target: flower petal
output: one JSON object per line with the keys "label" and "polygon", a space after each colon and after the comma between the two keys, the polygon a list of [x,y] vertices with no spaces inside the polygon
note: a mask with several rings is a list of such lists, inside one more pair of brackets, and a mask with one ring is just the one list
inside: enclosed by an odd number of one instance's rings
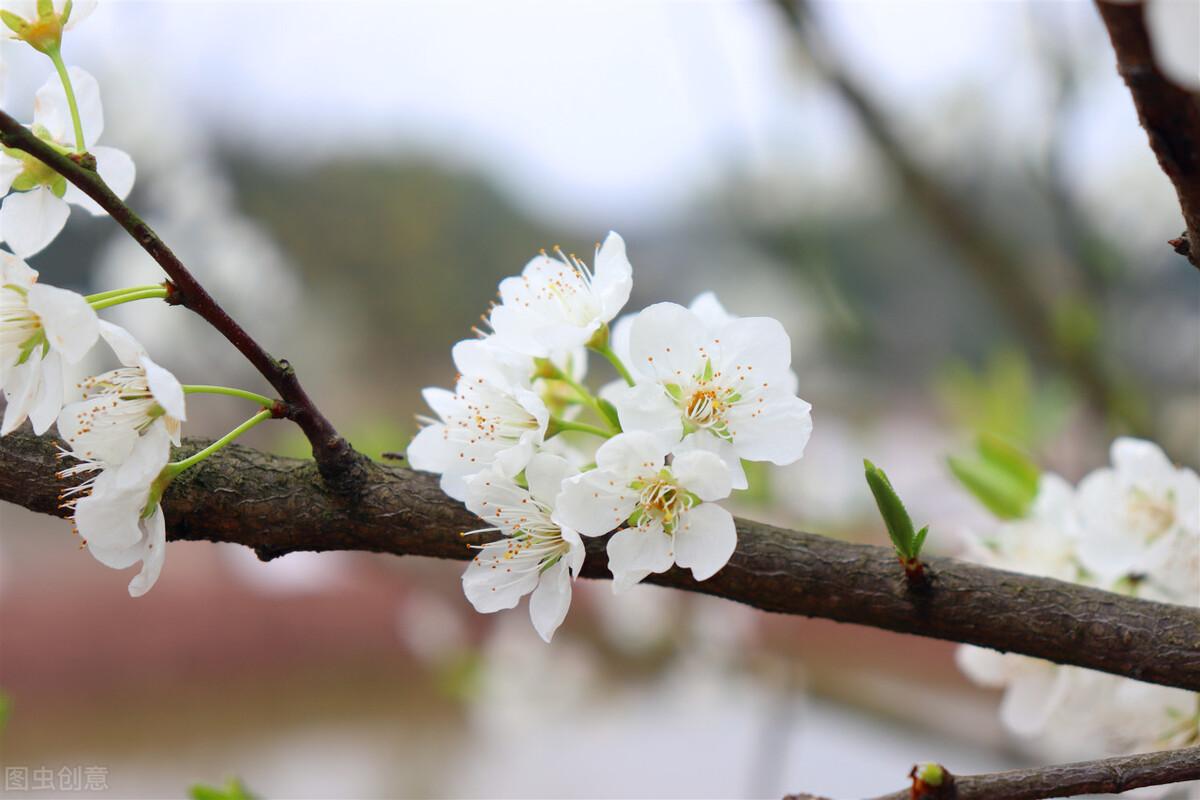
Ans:
{"label": "flower petal", "polygon": [[779,465],[791,464],[801,458],[812,431],[811,404],[797,397],[780,392],[763,392],[753,402],[739,402],[729,410],[728,423],[734,449],[741,458],[753,461],[767,461]]}
{"label": "flower petal", "polygon": [[29,416],[34,433],[38,435],[44,434],[55,421],[63,405],[65,393],[61,360],[57,352],[51,351],[40,364],[41,378],[37,394],[29,411]]}
{"label": "flower petal", "polygon": [[[0,198],[9,192],[12,183],[24,170],[24,166],[21,161],[17,159],[0,152]],[[4,100],[0,95],[0,104]],[[2,56],[0,56],[0,61],[2,61]]]}
{"label": "flower petal", "polygon": [[640,431],[654,434],[669,448],[679,441],[683,433],[682,417],[679,408],[666,394],[661,384],[655,381],[645,381],[631,387],[624,384],[614,385],[601,394],[616,407],[622,430],[629,432]]}
{"label": "flower petal", "polygon": [[679,383],[690,380],[706,361],[705,351],[709,340],[703,322],[694,314],[685,308],[673,303],[659,303],[647,307],[634,318],[630,334],[630,368],[668,383]]}
{"label": "flower petal", "polygon": [[539,575],[536,566],[519,563],[518,559],[506,558],[509,545],[506,539],[483,546],[462,576],[463,593],[479,613],[490,613],[515,607],[523,596],[534,590],[538,583]]}
{"label": "flower petal", "polygon": [[[123,151],[111,147],[96,146],[91,151],[97,161],[97,171],[113,192],[122,200],[126,198],[134,185],[136,174],[136,167],[131,157]],[[73,184],[69,183],[63,198],[69,203],[79,206],[95,216],[104,216],[107,212],[89,196]]]}
{"label": "flower petal", "polygon": [[[748,480],[741,460],[730,442],[717,436],[706,429],[697,431],[686,436],[676,447],[674,453],[678,454],[692,450],[711,452],[720,458],[728,471],[732,490],[744,490],[748,488]],[[706,499],[720,499],[718,498],[702,498]]]}
{"label": "flower petal", "polygon": [[1010,730],[1022,736],[1032,736],[1040,733],[1056,711],[1067,688],[1068,673],[1066,668],[1046,662],[1039,664],[1031,664],[1013,679],[1004,695],[1000,710],[1001,719]]}
{"label": "flower petal", "polygon": [[693,449],[675,453],[671,468],[674,476],[685,489],[694,493],[705,501],[719,500],[729,496],[732,487],[729,469],[721,458],[712,452]]}
{"label": "flower petal", "polygon": [[571,602],[572,590],[567,560],[563,558],[542,573],[537,586],[530,597],[529,610],[532,623],[541,638],[547,643],[551,642],[553,635],[564,620]]}
{"label": "flower petal", "polygon": [[120,362],[125,366],[138,366],[141,359],[147,355],[145,349],[137,339],[124,328],[100,319],[99,326],[100,335],[113,351]]}
{"label": "flower petal", "polygon": [[[34,124],[43,126],[58,143],[75,145],[74,128],[65,90],[58,76],[53,74],[36,93],[34,108]],[[103,131],[104,121],[98,82],[91,74],[81,68],[72,66],[68,70],[78,109],[86,148],[91,149]]]}
{"label": "flower petal", "polygon": [[9,434],[25,421],[36,397],[41,377],[41,362],[32,356],[25,363],[17,366],[7,372],[3,393],[7,402],[0,428],[0,437]]}
{"label": "flower petal", "polygon": [[692,570],[694,578],[699,581],[705,580],[724,567],[735,550],[737,541],[736,527],[732,516],[727,510],[713,503],[703,503],[681,515],[680,524],[675,533],[675,564]]}
{"label": "flower petal", "polygon": [[601,320],[607,323],[617,315],[627,302],[632,288],[632,267],[627,257],[624,240],[615,232],[610,232],[595,257],[592,287],[600,301],[602,309]]}
{"label": "flower petal", "polygon": [[649,574],[667,571],[674,562],[672,537],[665,533],[659,525],[646,528],[627,528],[619,531],[610,538],[607,545],[608,565],[614,580],[614,592],[623,592]]}
{"label": "flower petal", "polygon": [[552,508],[562,488],[563,481],[575,472],[568,462],[560,456],[548,453],[539,453],[532,458],[526,470],[526,481],[529,487],[529,494],[536,500]]}
{"label": "flower petal", "polygon": [[61,354],[66,362],[72,364],[79,362],[94,345],[99,335],[99,321],[95,312],[83,296],[75,292],[44,284],[36,284],[29,289],[27,297],[29,308],[39,317],[51,348]]}
{"label": "flower petal", "polygon": [[165,519],[161,505],[157,505],[149,518],[141,520],[140,524],[145,536],[143,543],[142,556],[143,565],[141,570],[131,581],[128,586],[129,594],[133,597],[140,597],[149,591],[156,583],[161,572],[165,558],[166,541],[165,530]]}
{"label": "flower petal", "polygon": [[173,374],[153,361],[147,356],[143,356],[140,360],[140,365],[146,374],[147,381],[152,395],[157,403],[165,410],[168,415],[176,420],[186,421],[185,393],[180,383]]}
{"label": "flower petal", "polygon": [[69,212],[69,205],[63,200],[55,196],[47,187],[40,186],[30,191],[14,193],[5,197],[0,208],[0,238],[7,242],[18,257],[27,258],[42,250],[55,238],[65,225]]}
{"label": "flower petal", "polygon": [[620,482],[622,486],[641,475],[657,472],[663,465],[664,459],[670,451],[670,446],[665,444],[652,434],[639,431],[617,434],[605,442],[596,452],[595,462],[600,470],[612,471],[622,478]]}
{"label": "flower petal", "polygon": [[633,512],[637,503],[636,493],[626,487],[619,475],[603,470],[594,470],[566,479],[562,484],[562,490],[557,498],[553,519],[561,525],[574,530],[585,536],[597,536],[605,534],[623,524]]}

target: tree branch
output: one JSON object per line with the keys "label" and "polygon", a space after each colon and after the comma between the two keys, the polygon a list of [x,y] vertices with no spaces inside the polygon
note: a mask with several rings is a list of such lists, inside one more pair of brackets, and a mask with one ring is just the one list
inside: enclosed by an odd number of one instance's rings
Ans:
{"label": "tree branch", "polygon": [[886,162],[927,224],[953,248],[963,266],[967,268],[1022,337],[1072,379],[1081,389],[1090,406],[1102,414],[1123,421],[1131,434],[1152,438],[1151,423],[1107,372],[1095,343],[1065,342],[1055,328],[1055,309],[1025,274],[1023,260],[1003,237],[978,220],[965,200],[923,164],[894,131],[894,126],[885,111],[831,51],[812,17],[812,10],[807,0],[774,0],[784,14],[817,72],[831,85],[859,121],[862,129]]}
{"label": "tree branch", "polygon": [[1186,228],[1185,233],[1178,239],[1171,241],[1172,246],[1195,266],[1200,269],[1200,98],[1167,79],[1156,64],[1145,20],[1144,3],[1122,3],[1097,0],[1096,5],[1107,29],[1115,52],[1118,70],[1129,89],[1141,123],[1160,166],[1175,187]]}
{"label": "tree branch", "polygon": [[247,331],[227,313],[203,287],[174,253],[134,211],[113,193],[96,171],[94,158],[87,154],[71,156],[60,154],[11,116],[0,109],[0,144],[31,154],[57,172],[93,199],[152,256],[170,279],[169,303],[187,307],[204,319],[234,345],[277,391],[285,404],[285,415],[300,427],[310,442],[322,475],[335,488],[343,492],[351,490],[364,478],[363,457],[354,450],[317,408],[300,383],[293,368],[287,361],[271,357]]}
{"label": "tree branch", "polygon": [[[946,558],[928,558],[931,584],[925,592],[910,592],[891,548],[855,544],[738,519],[739,546],[727,566],[709,580],[697,584],[686,570],[675,569],[648,579],[657,584],[727,598],[773,612],[820,617],[989,647],[1191,690],[1200,690],[1200,609],[1156,603],[1048,579],[990,569]],[[367,480],[352,505],[323,485],[312,462],[274,456],[234,445],[223,450],[182,475],[169,487],[163,503],[171,539],[231,542],[251,547],[265,560],[296,551],[358,550],[465,560],[473,555],[458,532],[478,528],[479,520],[441,492],[434,476],[366,461]],[[20,431],[0,440],[0,498],[39,512],[66,515],[59,506],[55,441]],[[585,577],[609,578],[603,539],[589,539]],[[192,452],[207,443],[190,440],[184,449]]]}
{"label": "tree branch", "polygon": [[939,787],[924,786],[922,791],[907,789],[879,797],[875,800],[1035,800],[1091,794],[1115,794],[1141,787],[1162,785],[1200,779],[1200,745],[1186,748],[1050,766],[969,776],[952,776],[947,770],[945,779]]}

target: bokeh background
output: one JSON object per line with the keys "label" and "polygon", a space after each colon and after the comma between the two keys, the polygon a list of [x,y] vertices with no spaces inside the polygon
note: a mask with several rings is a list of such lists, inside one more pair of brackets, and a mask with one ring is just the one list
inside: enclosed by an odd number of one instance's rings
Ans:
{"label": "bokeh background", "polygon": [[[945,467],[982,430],[1007,437],[1071,480],[1102,463],[1115,433],[1146,434],[1195,467],[1200,435],[1200,276],[1163,243],[1182,229],[1172,189],[1152,158],[1094,8],[1086,2],[818,3],[800,29],[768,2],[747,2],[107,3],[67,38],[65,57],[101,79],[107,123],[102,142],[131,151],[140,170],[131,202],[271,352],[291,359],[327,414],[367,454],[402,449],[415,430],[421,387],[453,382],[449,350],[486,308],[498,280],[553,243],[584,253],[611,228],[625,236],[636,275],[630,309],[713,290],[734,313],[776,315],[790,332],[802,396],[814,404],[815,434],[801,464],[756,472],[737,512],[850,540],[883,542],[861,470],[863,456],[885,467],[937,553],[959,553],[965,536],[995,524]],[[1007,737],[994,714],[999,695],[974,688],[955,671],[952,645],[826,622],[770,616],[729,603],[648,587],[614,598],[607,583],[580,581],[570,616],[550,647],[537,640],[523,608],[489,618],[474,614],[458,588],[459,564],[361,554],[296,554],[265,565],[237,546],[175,542],[154,592],[133,601],[119,575],[81,552],[68,524],[0,506],[0,688],[5,716],[0,764],[35,767],[103,766],[111,797],[182,797],[191,784],[237,776],[262,797],[770,797],[797,790],[857,798],[898,788],[914,760],[936,759],[963,773],[1045,761],[1046,749]],[[50,282],[93,291],[156,279],[155,265],[108,221],[75,213],[64,235],[31,262]],[[226,344],[183,311],[141,303],[112,312],[185,382],[263,386]],[[34,53],[8,47],[9,111],[25,119],[50,66]],[[217,436],[242,419],[238,402],[193,397],[189,433]],[[253,431],[249,444],[304,456],[299,433],[280,423]]]}

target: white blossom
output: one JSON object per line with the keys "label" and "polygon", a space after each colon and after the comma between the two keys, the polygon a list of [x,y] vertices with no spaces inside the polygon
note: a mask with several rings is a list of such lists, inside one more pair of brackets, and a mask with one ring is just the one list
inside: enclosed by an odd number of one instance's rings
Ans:
{"label": "white blossom", "polygon": [[651,573],[663,572],[675,564],[691,569],[697,581],[709,578],[725,565],[736,547],[735,523],[729,512],[712,502],[728,496],[731,490],[730,473],[718,456],[699,450],[676,451],[668,465],[666,457],[672,453],[659,437],[643,432],[629,432],[611,438],[596,452],[596,468],[565,480],[557,502],[558,520],[586,536],[598,536],[628,524],[609,539],[607,550],[616,591],[623,591]]}
{"label": "white blossom", "polygon": [[78,457],[110,464],[120,464],[133,452],[141,435],[160,427],[174,444],[179,445],[182,422],[186,420],[185,396],[181,384],[170,372],[150,359],[143,346],[124,329],[101,320],[100,334],[112,349],[123,366],[89,378],[82,383],[83,399],[63,407],[58,419],[58,431]]}
{"label": "white blossom", "polygon": [[164,426],[155,425],[139,438],[128,455],[118,464],[83,457],[78,464],[61,471],[60,478],[97,472],[80,485],[67,491],[67,505],[74,508],[73,520],[77,531],[94,557],[104,565],[117,569],[124,569],[140,561],[143,569],[129,583],[129,593],[135,597],[145,594],[159,578],[165,555],[165,518],[158,502],[148,509],[153,484],[168,463],[171,442]]}
{"label": "white blossom", "polygon": [[[1172,557],[1184,551],[1200,537],[1200,477],[1192,470],[1174,466],[1158,446],[1148,441],[1119,437],[1111,447],[1111,467],[1099,469],[1086,476],[1078,487],[1077,510],[1082,535],[1079,547],[1079,557],[1084,567],[1097,576],[1097,581],[1105,588],[1122,578],[1154,575],[1168,565]],[[1200,602],[1200,598],[1193,597],[1185,602]]]}
{"label": "white blossom", "polygon": [[696,446],[718,453],[731,471],[734,488],[747,488],[739,460],[767,461],[784,466],[801,458],[812,429],[811,406],[795,395],[795,378],[790,368],[791,352],[789,338],[778,321],[768,318],[737,318],[712,326],[693,311],[672,303],[660,303],[646,308],[632,321],[629,334],[630,367],[636,372],[636,386],[612,389],[607,395],[617,408],[623,430],[650,431],[667,443],[678,442],[685,434],[696,436]]}
{"label": "white blossom", "polygon": [[[0,10],[11,13],[28,25],[35,25],[39,23],[38,0],[0,0]],[[97,0],[71,0],[71,9],[66,21],[61,23],[62,30],[70,30],[89,16],[96,8]],[[56,20],[60,20],[66,8],[68,0],[52,0],[52,15]],[[9,38],[20,38],[17,33],[6,26],[0,26],[0,30]]]}
{"label": "white blossom", "polygon": [[494,465],[503,476],[514,477],[524,469],[545,437],[550,414],[543,400],[531,389],[509,383],[500,376],[463,375],[458,380],[455,392],[437,388],[426,388],[422,395],[438,418],[423,420],[427,423],[408,446],[407,458],[412,468],[441,474],[441,489],[454,499],[464,500],[466,496],[466,479]]}
{"label": "white blossom", "polygon": [[543,252],[528,263],[520,276],[506,278],[499,285],[501,303],[490,311],[489,321],[497,337],[509,348],[531,356],[544,357],[584,345],[618,314],[628,300],[632,286],[632,269],[627,257],[623,238],[611,231],[602,245],[597,248],[594,272],[579,258],[558,251],[555,258]]}
{"label": "white blossom", "polygon": [[[0,240],[6,241],[16,254],[26,258],[40,251],[52,241],[65,226],[71,204],[79,206],[96,216],[106,213],[95,201],[42,162],[22,151],[0,148],[0,197],[14,189],[0,204]],[[96,170],[116,195],[124,199],[134,184],[135,168],[132,160],[123,150],[95,145],[103,130],[104,121],[98,84],[93,76],[81,69],[71,66],[69,73],[76,97],[86,148],[96,158]],[[74,129],[64,88],[58,76],[52,76],[36,93],[32,132],[61,150],[73,150],[75,145]]]}
{"label": "white blossom", "polygon": [[487,613],[515,607],[522,596],[532,593],[528,608],[533,625],[544,641],[549,642],[566,615],[570,604],[572,578],[577,576],[585,555],[584,546],[577,532],[559,524],[554,515],[554,503],[563,481],[573,471],[565,459],[542,452],[532,458],[525,471],[527,489],[494,469],[478,473],[467,481],[466,506],[492,527],[473,532],[499,531],[505,538],[482,546],[462,577],[464,593],[478,612]]}
{"label": "white blossom", "polygon": [[99,334],[99,322],[95,313],[84,297],[77,293],[38,282],[38,273],[12,254],[0,250],[0,384],[7,402],[0,430],[0,435],[8,435],[30,417],[35,434],[43,434],[58,416],[64,400],[63,364],[78,364],[92,347]]}

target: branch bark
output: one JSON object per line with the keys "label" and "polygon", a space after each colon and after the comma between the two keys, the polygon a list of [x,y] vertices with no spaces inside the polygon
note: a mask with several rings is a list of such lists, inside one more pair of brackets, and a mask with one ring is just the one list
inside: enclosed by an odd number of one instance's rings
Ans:
{"label": "branch bark", "polygon": [[[1156,603],[1053,580],[990,569],[946,558],[929,558],[930,586],[923,592],[910,591],[891,548],[856,544],[738,519],[738,547],[727,566],[711,579],[698,583],[679,568],[650,578],[656,584],[722,597],[774,612],[819,617],[999,649],[1190,690],[1200,690],[1200,609]],[[163,502],[170,538],[239,543],[268,559],[296,551],[357,550],[464,560],[473,556],[459,532],[478,528],[479,520],[441,492],[434,476],[370,462],[363,465],[368,478],[352,504],[326,487],[311,462],[273,456],[235,445],[228,447],[182,475],[169,488]],[[0,498],[39,512],[65,516],[59,506],[55,441],[19,430],[0,441]],[[603,539],[589,539],[585,577],[609,578]],[[193,439],[184,446],[189,453],[207,444]]]}
{"label": "branch bark", "polygon": [[95,170],[94,158],[86,154],[72,157],[59,153],[11,116],[0,109],[0,144],[32,155],[60,174],[94,200],[145,249],[169,277],[171,291],[167,302],[186,307],[204,319],[226,338],[263,376],[284,400],[284,415],[298,425],[311,443],[314,457],[324,478],[343,494],[352,491],[365,477],[364,458],[353,449],[315,405],[302,386],[293,368],[286,360],[274,358],[237,322],[210,295],[175,254],[133,210],[114,194]]}
{"label": "branch bark", "polygon": [[1156,65],[1145,19],[1144,3],[1123,3],[1097,0],[1096,5],[1106,27],[1116,55],[1117,68],[1129,89],[1141,123],[1160,166],[1175,188],[1186,227],[1185,234],[1169,243],[1196,267],[1200,269],[1200,98],[1167,79]]}
{"label": "branch bark", "polygon": [[969,776],[951,776],[948,771],[941,787],[929,787],[921,794],[908,789],[875,798],[879,800],[1034,800],[1090,794],[1115,794],[1141,787],[1163,785],[1200,779],[1200,745],[1186,748],[1050,766]]}

